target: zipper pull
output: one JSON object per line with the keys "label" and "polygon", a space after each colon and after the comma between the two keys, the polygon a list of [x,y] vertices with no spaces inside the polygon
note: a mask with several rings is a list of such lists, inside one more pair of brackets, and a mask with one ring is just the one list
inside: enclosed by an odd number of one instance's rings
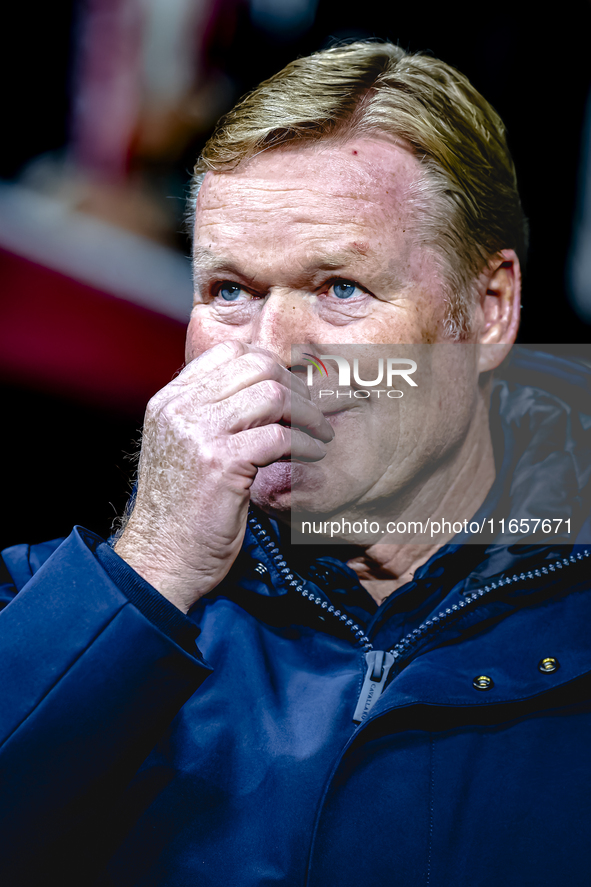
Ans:
{"label": "zipper pull", "polygon": [[390,670],[396,658],[391,652],[373,651],[365,653],[367,669],[355,712],[353,716],[353,722],[360,723],[366,719],[371,709],[382,693]]}

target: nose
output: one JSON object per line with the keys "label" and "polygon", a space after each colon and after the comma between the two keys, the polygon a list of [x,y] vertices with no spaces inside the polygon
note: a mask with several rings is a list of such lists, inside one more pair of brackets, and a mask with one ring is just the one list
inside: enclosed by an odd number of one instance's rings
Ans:
{"label": "nose", "polygon": [[314,317],[312,310],[305,297],[297,292],[277,289],[270,292],[258,314],[252,333],[252,344],[268,349],[278,354],[282,362],[288,367],[292,365],[292,346],[306,344],[315,340]]}

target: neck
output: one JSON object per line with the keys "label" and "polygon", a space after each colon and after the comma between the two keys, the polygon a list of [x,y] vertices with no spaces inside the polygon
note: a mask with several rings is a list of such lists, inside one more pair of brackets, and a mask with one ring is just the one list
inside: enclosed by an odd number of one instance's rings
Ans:
{"label": "neck", "polygon": [[[451,522],[470,520],[484,501],[495,479],[494,457],[489,434],[469,446],[460,448],[456,458],[440,476],[430,478],[397,520],[414,521],[418,512],[426,513],[422,506],[427,502],[433,503],[428,513],[432,521]],[[449,533],[438,536],[432,544],[425,542],[408,542],[404,544],[378,543],[359,548],[359,554],[348,559],[348,566],[356,572],[360,582],[379,605],[390,595],[400,587],[413,579],[415,571],[455,535],[451,529]]]}
{"label": "neck", "polygon": [[[360,583],[379,605],[396,590],[413,579],[416,570],[428,560],[455,535],[451,525],[470,521],[484,501],[495,479],[495,465],[488,420],[488,407],[487,396],[479,401],[470,429],[460,445],[429,473],[415,479],[415,483],[396,498],[394,505],[386,505],[387,499],[347,507],[346,517],[350,521],[377,520],[383,525],[393,521],[415,526],[418,522],[432,530],[434,522],[448,529],[432,538],[429,530],[417,533],[415,538],[409,532],[402,543],[390,542],[373,542],[361,543],[359,539],[342,539],[340,544],[334,548],[320,549],[314,546],[316,556],[325,553],[338,557],[346,551],[347,565],[356,572]],[[290,513],[275,512],[275,516],[286,529],[290,522]],[[381,501],[384,507],[379,514],[370,509]]]}

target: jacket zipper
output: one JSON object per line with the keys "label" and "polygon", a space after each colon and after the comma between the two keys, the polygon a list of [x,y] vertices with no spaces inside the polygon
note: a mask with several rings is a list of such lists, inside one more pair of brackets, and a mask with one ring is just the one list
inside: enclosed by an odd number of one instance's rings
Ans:
{"label": "jacket zipper", "polygon": [[273,561],[277,570],[283,578],[284,584],[292,587],[305,598],[325,611],[350,630],[354,637],[356,642],[363,645],[363,652],[373,650],[373,646],[361,628],[346,614],[306,590],[303,583],[299,581],[289,569],[285,560],[279,548],[254,515],[250,515],[247,521],[258,543]]}
{"label": "jacket zipper", "polygon": [[365,676],[353,718],[356,723],[364,721],[384,690],[390,672],[395,663],[398,667],[412,652],[418,641],[437,633],[456,617],[476,608],[481,599],[499,588],[536,578],[540,578],[580,562],[591,555],[589,548],[553,562],[546,566],[501,579],[471,593],[462,600],[427,620],[409,633],[388,651],[375,651],[373,645],[359,626],[341,611],[308,591],[289,569],[279,548],[254,515],[250,515],[248,520],[250,528],[266,554],[272,558],[285,584],[294,588],[305,598],[336,618],[351,631],[364,652],[366,663]]}

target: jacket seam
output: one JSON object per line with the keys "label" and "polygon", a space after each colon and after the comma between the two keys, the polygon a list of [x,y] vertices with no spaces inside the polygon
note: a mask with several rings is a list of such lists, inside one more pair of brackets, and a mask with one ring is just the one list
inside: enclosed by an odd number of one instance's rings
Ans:
{"label": "jacket seam", "polygon": [[85,653],[96,643],[98,639],[109,627],[112,623],[119,615],[125,607],[130,606],[130,602],[125,602],[113,615],[108,622],[104,624],[98,633],[92,637],[90,641],[69,664],[65,671],[60,674],[46,691],[39,699],[32,708],[13,729],[6,737],[0,745],[0,752],[14,735],[26,722],[53,690],[68,674]]}

